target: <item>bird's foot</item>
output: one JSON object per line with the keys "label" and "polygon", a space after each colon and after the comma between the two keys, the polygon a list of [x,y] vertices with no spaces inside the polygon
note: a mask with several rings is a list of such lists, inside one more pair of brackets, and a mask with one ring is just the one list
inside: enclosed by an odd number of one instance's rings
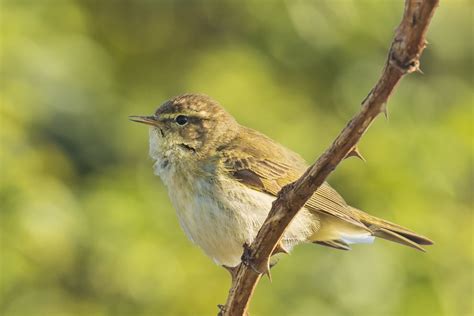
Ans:
{"label": "bird's foot", "polygon": [[252,254],[252,251],[250,247],[246,242],[243,246],[244,250],[243,254],[241,258],[243,264],[250,267],[252,270],[258,274],[263,274],[267,275],[271,283],[272,280],[270,272],[270,258],[267,258],[264,263],[263,263],[258,266],[255,264],[255,260]]}

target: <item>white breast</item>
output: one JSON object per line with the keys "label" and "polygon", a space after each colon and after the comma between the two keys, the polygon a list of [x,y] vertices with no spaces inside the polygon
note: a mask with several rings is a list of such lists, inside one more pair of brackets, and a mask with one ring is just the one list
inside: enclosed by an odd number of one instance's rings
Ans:
{"label": "white breast", "polygon": [[[177,172],[176,166],[167,165],[163,168],[164,163],[156,162],[154,171],[160,176],[167,187],[173,205],[176,209],[180,224],[188,237],[203,249],[205,253],[219,265],[234,266],[240,263],[240,259],[243,251],[243,244],[252,242],[268,213],[274,200],[273,196],[253,190],[231,179],[215,178],[211,181],[209,177],[201,177],[193,175],[183,176],[183,172]],[[284,246],[289,251],[295,244],[305,241],[317,228],[312,214],[303,209],[293,221],[284,237]]]}

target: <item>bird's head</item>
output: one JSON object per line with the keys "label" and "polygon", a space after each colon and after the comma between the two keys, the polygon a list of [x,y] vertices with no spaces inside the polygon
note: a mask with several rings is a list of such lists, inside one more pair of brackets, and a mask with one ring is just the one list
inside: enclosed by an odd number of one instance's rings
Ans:
{"label": "bird's head", "polygon": [[227,112],[222,107],[218,102],[205,95],[193,94],[188,94],[176,97],[166,102],[159,107],[153,115],[149,116],[129,116],[130,120],[141,123],[146,124],[150,126],[150,153],[151,157],[158,160],[164,157],[185,160],[190,159],[195,160],[208,157],[214,153],[219,146],[233,137],[238,129],[238,125],[233,117]]}

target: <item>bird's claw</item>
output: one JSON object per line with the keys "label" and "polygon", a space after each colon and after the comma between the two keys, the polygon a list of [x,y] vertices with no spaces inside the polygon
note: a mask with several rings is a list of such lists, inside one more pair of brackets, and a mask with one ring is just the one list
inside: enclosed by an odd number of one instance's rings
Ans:
{"label": "bird's claw", "polygon": [[258,274],[264,274],[268,277],[271,282],[272,280],[270,272],[270,262],[269,257],[266,261],[266,264],[262,266],[266,267],[263,269],[260,268],[262,267],[258,267],[254,264],[254,260],[250,246],[246,243],[244,243],[243,247],[244,249],[243,254],[241,258],[242,262],[244,265],[249,267],[255,272]]}

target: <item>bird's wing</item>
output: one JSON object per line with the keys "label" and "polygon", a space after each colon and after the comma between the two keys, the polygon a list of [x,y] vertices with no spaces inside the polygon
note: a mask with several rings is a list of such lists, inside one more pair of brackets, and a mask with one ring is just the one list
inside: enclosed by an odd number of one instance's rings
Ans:
{"label": "bird's wing", "polygon": [[[248,129],[244,137],[238,138],[224,147],[220,153],[223,166],[227,173],[237,181],[255,190],[276,196],[283,186],[295,181],[303,174],[307,167],[303,159],[295,153],[287,149],[258,132]],[[375,236],[393,241],[421,250],[420,245],[430,245],[434,243],[429,239],[410,230],[351,207],[344,200],[328,183],[324,182],[305,204],[305,208],[321,215],[319,219],[324,219],[328,230],[336,229],[339,233],[343,232],[347,235],[360,234],[360,229],[371,232]],[[327,240],[327,235],[315,236],[314,242],[340,249],[348,249],[344,244],[344,240],[335,239]],[[340,223],[351,224],[349,228]]]}
{"label": "bird's wing", "polygon": [[[253,189],[276,196],[282,187],[298,179],[305,171],[306,165],[302,158],[263,135],[253,131],[252,130],[254,139],[247,137],[243,144],[239,139],[239,150],[234,146],[229,146],[229,150],[222,151],[222,158],[223,166],[228,174],[241,183]],[[366,226],[352,213],[351,209],[344,200],[328,183],[324,182],[306,203],[305,207],[311,211],[329,214],[345,221],[366,229]],[[265,146],[256,146],[256,144],[261,143],[263,137],[265,141]]]}
{"label": "bird's wing", "polygon": [[[298,179],[303,173],[299,170],[292,169],[292,167],[281,162],[264,159],[257,159],[252,157],[248,157],[237,160],[231,158],[225,161],[225,166],[228,174],[241,183],[253,189],[276,196],[282,187]],[[354,224],[358,226],[365,227],[357,218],[353,216],[350,208],[339,194],[325,181],[306,203],[305,207],[312,211],[325,213]]]}

